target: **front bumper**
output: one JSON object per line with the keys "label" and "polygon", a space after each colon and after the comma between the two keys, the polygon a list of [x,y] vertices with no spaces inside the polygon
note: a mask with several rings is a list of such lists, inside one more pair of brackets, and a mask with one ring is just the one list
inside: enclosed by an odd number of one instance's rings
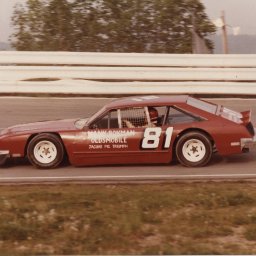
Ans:
{"label": "front bumper", "polygon": [[10,156],[10,152],[7,150],[0,150],[0,165],[3,165]]}

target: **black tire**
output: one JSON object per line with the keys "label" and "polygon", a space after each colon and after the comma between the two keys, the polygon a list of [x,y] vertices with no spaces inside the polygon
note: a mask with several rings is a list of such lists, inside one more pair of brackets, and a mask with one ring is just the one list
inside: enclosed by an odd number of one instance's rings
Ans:
{"label": "black tire", "polygon": [[59,166],[63,160],[65,151],[62,143],[59,137],[56,135],[48,133],[44,133],[42,134],[36,135],[29,143],[27,149],[27,156],[31,164],[36,167],[42,169],[48,169],[55,168]]}
{"label": "black tire", "polygon": [[179,162],[183,165],[189,167],[199,167],[207,165],[211,159],[213,151],[213,149],[212,144],[210,140],[205,134],[198,132],[194,131],[196,132],[189,132],[181,136],[178,141],[175,148],[176,152],[176,156]]}

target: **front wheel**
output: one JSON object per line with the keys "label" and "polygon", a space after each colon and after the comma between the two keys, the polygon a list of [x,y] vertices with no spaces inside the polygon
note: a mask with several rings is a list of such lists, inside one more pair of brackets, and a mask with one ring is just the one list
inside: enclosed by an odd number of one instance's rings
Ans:
{"label": "front wheel", "polygon": [[183,165],[189,167],[196,167],[205,166],[210,160],[212,156],[213,149],[212,148],[212,144],[208,137],[204,134],[199,132],[189,132],[181,136],[176,145],[176,155],[179,162]]}
{"label": "front wheel", "polygon": [[64,149],[61,141],[57,135],[51,134],[46,133],[44,134],[40,134],[36,136],[29,142],[27,150],[27,156],[31,164],[41,169],[54,168],[58,167],[63,160],[64,156]]}

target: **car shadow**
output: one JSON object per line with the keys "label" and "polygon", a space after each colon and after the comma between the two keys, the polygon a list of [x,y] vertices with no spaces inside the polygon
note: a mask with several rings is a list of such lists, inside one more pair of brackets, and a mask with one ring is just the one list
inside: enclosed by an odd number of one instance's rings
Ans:
{"label": "car shadow", "polygon": [[2,168],[0,169],[6,169],[11,168],[15,166],[30,166],[30,164],[27,158],[14,158],[10,159],[7,159],[6,163],[0,167]]}
{"label": "car shadow", "polygon": [[[208,164],[206,165],[209,166],[214,166],[222,164],[239,163],[241,163],[256,162],[256,151],[251,151],[253,152],[243,154],[239,154],[227,156],[222,156],[217,153],[213,154],[212,158]],[[93,167],[97,168],[101,166],[104,167],[104,166],[109,167],[129,166],[133,167],[150,166],[176,166],[180,165],[180,164],[177,159],[173,159],[171,163],[163,164],[156,163],[150,164],[144,164],[146,163],[138,164],[115,164],[107,165],[101,164],[103,165],[85,166],[80,166],[76,168],[81,168],[88,167],[93,168]],[[30,167],[31,165],[27,158],[14,158],[12,159],[8,159],[5,164],[0,168],[2,169],[6,169],[16,167],[18,166],[23,167],[27,166]],[[63,162],[57,169],[65,167],[66,168],[70,166],[69,162],[66,158]]]}
{"label": "car shadow", "polygon": [[[27,167],[25,166],[29,167],[36,168],[32,166],[28,159],[28,158],[24,157],[26,158],[15,158],[7,159],[6,163],[0,167],[2,168],[0,169],[6,169],[16,167]],[[66,167],[70,165],[68,161],[69,160],[64,160],[58,168],[55,169],[58,169],[64,167]]]}
{"label": "car shadow", "polygon": [[212,166],[217,165],[223,163],[243,163],[256,162],[256,152],[252,152],[248,153],[244,153],[232,155],[226,156],[222,156],[217,153],[213,155],[213,156],[209,164],[207,165]]}

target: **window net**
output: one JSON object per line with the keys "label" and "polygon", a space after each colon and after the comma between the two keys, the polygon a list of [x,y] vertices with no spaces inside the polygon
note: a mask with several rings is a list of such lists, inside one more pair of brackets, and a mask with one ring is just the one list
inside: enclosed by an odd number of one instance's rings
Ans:
{"label": "window net", "polygon": [[129,108],[121,110],[122,126],[123,127],[125,128],[140,127],[144,126],[148,124],[144,108]]}

